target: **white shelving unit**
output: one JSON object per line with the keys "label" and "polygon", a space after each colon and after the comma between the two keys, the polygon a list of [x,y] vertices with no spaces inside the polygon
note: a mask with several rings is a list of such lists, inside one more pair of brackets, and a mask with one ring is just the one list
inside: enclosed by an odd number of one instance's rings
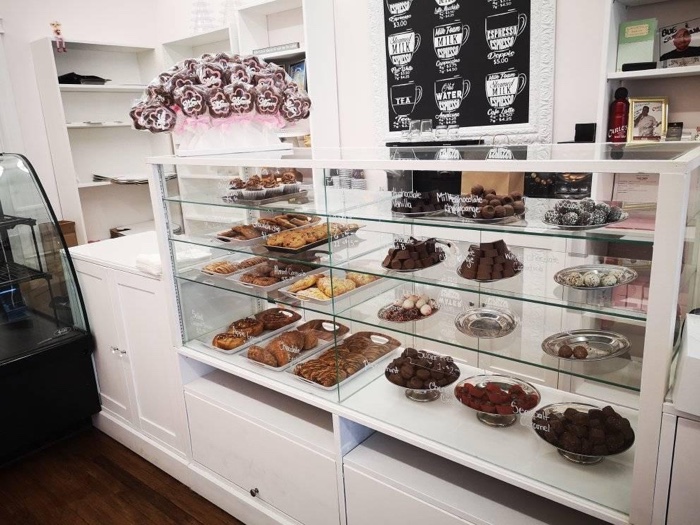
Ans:
{"label": "white shelving unit", "polygon": [[164,66],[169,67],[184,59],[198,57],[205,53],[233,52],[237,52],[237,42],[234,27],[223,27],[212,31],[191,36],[163,43]]}
{"label": "white shelving unit", "polygon": [[[609,0],[608,17],[604,24],[607,31],[603,47],[604,55],[601,62],[603,70],[602,78],[607,80],[601,88],[598,120],[597,140],[603,143],[606,139],[608,111],[609,105],[617,88],[623,86],[627,88],[631,97],[666,96],[669,100],[669,122],[680,121],[684,123],[684,130],[693,129],[700,125],[700,66],[661,68],[647,70],[624,72],[616,70],[619,25],[625,21],[652,18],[658,19],[658,28],[699,17],[697,0]],[[654,56],[658,61],[658,48]],[[606,196],[600,193],[601,198]]]}
{"label": "white shelving unit", "polygon": [[[148,155],[172,153],[170,138],[165,135],[158,136],[132,129],[128,110],[160,68],[155,48],[90,42],[67,42],[67,53],[57,53],[50,39],[44,38],[31,44],[37,80],[61,205],[65,219],[75,221],[79,243],[110,238],[110,229],[127,223],[150,221],[153,216],[147,187],[120,187],[107,183],[93,181],[93,174],[116,175],[127,173],[150,173],[144,160]],[[110,80],[104,85],[67,85],[58,83],[58,76],[71,72],[86,75],[96,75]]]}

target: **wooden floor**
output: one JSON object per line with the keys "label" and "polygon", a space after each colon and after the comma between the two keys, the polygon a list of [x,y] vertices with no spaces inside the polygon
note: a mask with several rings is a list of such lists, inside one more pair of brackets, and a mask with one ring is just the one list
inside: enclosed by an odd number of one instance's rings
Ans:
{"label": "wooden floor", "polygon": [[242,523],[207,501],[173,478],[96,429],[91,428],[55,444],[18,462],[0,469],[0,524],[7,525],[198,525],[243,525]]}

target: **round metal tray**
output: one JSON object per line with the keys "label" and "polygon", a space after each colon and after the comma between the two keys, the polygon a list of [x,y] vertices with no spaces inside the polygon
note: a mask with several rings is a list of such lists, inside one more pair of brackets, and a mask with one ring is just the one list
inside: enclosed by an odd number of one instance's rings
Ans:
{"label": "round metal tray", "polygon": [[[583,265],[567,268],[558,272],[554,275],[554,279],[559,285],[578,290],[603,290],[612,289],[618,286],[624,285],[634,281],[639,276],[635,270],[623,266],[600,264],[598,265]],[[601,277],[614,271],[622,272],[617,284],[610,286],[599,286],[595,287],[585,286],[575,286],[567,284],[566,280],[568,276],[574,273],[578,273],[582,275],[589,272],[593,272]]]}
{"label": "round metal tray", "polygon": [[574,226],[555,224],[550,223],[543,221],[545,225],[551,228],[564,230],[577,231],[582,231],[596,229],[605,227],[614,224],[622,222],[628,219],[629,215],[623,212],[622,216],[619,220],[615,221],[608,222],[603,224],[589,225]]}
{"label": "round metal tray", "polygon": [[411,218],[415,218],[435,216],[444,213],[444,210],[440,209],[442,210],[438,210],[423,212],[417,212],[413,213],[409,212],[400,212],[392,210],[392,214],[401,217]]}
{"label": "round metal tray", "polygon": [[570,402],[550,404],[539,409],[533,414],[532,421],[533,429],[538,436],[546,442],[557,449],[557,452],[566,459],[572,462],[583,465],[592,465],[601,462],[605,457],[619,454],[628,450],[634,443],[634,438],[629,442],[625,448],[614,453],[601,456],[587,455],[570,452],[564,449],[550,443],[545,439],[545,434],[549,428],[549,424],[547,422],[552,414],[562,414],[569,408],[573,408],[582,411],[587,411],[591,409],[599,409],[599,407],[591,404]]}
{"label": "round metal tray", "polygon": [[495,384],[502,389],[506,390],[515,385],[520,386],[527,395],[537,395],[537,404],[541,401],[541,396],[538,390],[531,384],[510,376],[491,374],[493,375],[481,375],[473,376],[459,383],[455,389],[455,395],[460,403],[475,411],[477,419],[481,422],[489,426],[498,427],[505,427],[513,425],[517,420],[520,413],[530,412],[519,408],[516,414],[504,415],[477,410],[465,404],[462,400],[457,397],[456,390],[458,386],[470,385],[484,388],[489,384]]}
{"label": "round metal tray", "polygon": [[526,211],[522,213],[500,218],[487,219],[481,218],[476,218],[466,217],[454,215],[460,222],[480,224],[507,224],[520,221],[524,219]]}
{"label": "round metal tray", "polygon": [[459,314],[455,319],[455,325],[460,332],[473,337],[484,339],[493,339],[503,337],[513,332],[519,323],[516,318],[510,310],[486,307],[480,307],[478,308],[473,308]]}
{"label": "round metal tray", "polygon": [[[588,329],[580,329],[557,333],[545,339],[542,344],[542,348],[545,353],[553,357],[567,361],[582,362],[592,362],[601,361],[621,356],[627,353],[630,347],[630,342],[626,337],[620,334],[613,332]],[[559,357],[558,350],[564,343],[572,347],[583,344],[588,349],[588,355],[585,359],[567,358]]]}

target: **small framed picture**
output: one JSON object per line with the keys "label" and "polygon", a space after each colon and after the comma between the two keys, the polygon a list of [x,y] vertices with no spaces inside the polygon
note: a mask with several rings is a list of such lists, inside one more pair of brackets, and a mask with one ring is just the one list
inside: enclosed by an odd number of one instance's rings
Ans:
{"label": "small framed picture", "polygon": [[305,60],[295,63],[290,64],[290,75],[293,81],[295,82],[305,91],[307,90],[306,83]]}
{"label": "small framed picture", "polygon": [[667,97],[646,97],[642,98],[630,98],[630,105],[627,142],[656,141],[660,141],[663,135],[665,135],[668,121],[668,101]]}
{"label": "small framed picture", "polygon": [[659,33],[659,59],[663,67],[680,67],[694,65],[700,65],[700,18],[699,18],[660,28]]}

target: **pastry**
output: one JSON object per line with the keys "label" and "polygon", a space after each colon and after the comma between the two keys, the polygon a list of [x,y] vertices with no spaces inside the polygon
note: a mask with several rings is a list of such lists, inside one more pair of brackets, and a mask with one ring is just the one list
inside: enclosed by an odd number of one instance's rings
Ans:
{"label": "pastry", "polygon": [[247,338],[254,337],[259,335],[264,331],[263,323],[256,319],[251,317],[235,321],[229,326],[228,333],[241,334]]}
{"label": "pastry", "polygon": [[231,263],[227,261],[218,261],[207,265],[202,268],[202,272],[216,274],[227,275],[233,273],[239,269],[239,265]]}
{"label": "pastry", "polygon": [[297,326],[297,330],[304,332],[311,331],[320,339],[326,341],[332,341],[335,339],[339,339],[349,332],[349,328],[346,326],[329,320],[319,319],[315,319]]}
{"label": "pastry", "polygon": [[252,360],[274,367],[279,367],[278,363],[275,357],[269,351],[264,348],[257,346],[251,346],[247,352],[247,357]]}
{"label": "pastry", "polygon": [[291,285],[287,289],[290,293],[294,293],[311,287],[315,285],[320,278],[321,278],[322,274],[311,274],[313,275],[308,275],[297,281]]}
{"label": "pastry", "polygon": [[379,277],[373,275],[365,274],[354,272],[346,272],[345,278],[350,280],[354,282],[358,287],[368,284],[375,281],[379,279]]}
{"label": "pastry", "polygon": [[247,338],[246,337],[242,337],[232,333],[222,333],[218,334],[213,338],[212,345],[218,348],[225,350],[231,350],[236,348],[242,345],[246,342]]}
{"label": "pastry", "polygon": [[323,301],[327,301],[331,300],[331,297],[327,296],[317,288],[311,288],[302,290],[296,293],[296,295],[301,298],[305,298],[318,300]]}
{"label": "pastry", "polygon": [[329,297],[333,297],[341,295],[355,289],[357,285],[352,280],[334,277],[332,278],[324,276],[320,278],[316,284],[317,288],[324,294]]}
{"label": "pastry", "polygon": [[309,350],[314,348],[318,345],[319,341],[319,337],[315,331],[310,330],[303,332],[304,340],[303,350]]}
{"label": "pastry", "polygon": [[272,308],[254,315],[256,319],[263,323],[265,330],[275,330],[281,328],[299,320],[302,317],[297,313],[288,309]]}

